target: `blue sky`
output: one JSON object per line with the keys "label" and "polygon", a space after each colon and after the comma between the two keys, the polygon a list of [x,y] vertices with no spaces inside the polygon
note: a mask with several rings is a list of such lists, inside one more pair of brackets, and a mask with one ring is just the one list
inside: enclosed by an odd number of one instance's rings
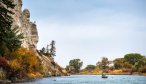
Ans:
{"label": "blue sky", "polygon": [[123,57],[125,54],[130,53],[140,53],[144,55],[146,55],[146,6],[146,0],[34,0],[23,0],[23,9],[27,7],[30,11],[31,15],[31,21],[36,21],[37,26],[39,35],[39,39],[38,48],[39,49],[45,46],[51,42],[51,40],[55,40],[56,41],[57,55],[55,58],[56,62],[60,64],[61,66],[65,67],[68,63],[70,59],[76,58],[80,58],[84,63],[84,67],[89,64],[96,64],[97,61],[101,60],[101,57],[105,56],[112,60],[119,57]]}

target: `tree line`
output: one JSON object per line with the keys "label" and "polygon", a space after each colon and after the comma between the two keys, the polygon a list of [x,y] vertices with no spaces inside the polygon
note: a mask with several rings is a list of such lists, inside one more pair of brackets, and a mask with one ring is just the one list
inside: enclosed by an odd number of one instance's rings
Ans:
{"label": "tree line", "polygon": [[89,72],[92,71],[101,71],[106,73],[110,73],[110,71],[119,70],[121,70],[121,72],[129,72],[131,75],[133,72],[146,73],[146,57],[143,55],[136,53],[129,53],[131,54],[127,54],[122,58],[116,58],[115,60],[111,61],[106,57],[102,57],[101,61],[99,61],[95,64],[97,65],[87,65],[82,71],[81,68],[83,64],[83,63],[80,59],[76,59],[70,60],[69,64],[70,65],[66,66],[66,70],[69,72],[74,73],[80,73],[78,72],[88,70]]}

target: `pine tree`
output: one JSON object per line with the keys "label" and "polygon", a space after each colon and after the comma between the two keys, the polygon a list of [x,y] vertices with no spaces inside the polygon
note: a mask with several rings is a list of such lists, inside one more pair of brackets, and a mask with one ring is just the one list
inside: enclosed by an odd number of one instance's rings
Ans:
{"label": "pine tree", "polygon": [[11,15],[15,13],[12,12],[12,9],[14,9],[15,5],[14,5],[12,0],[0,0],[0,55],[3,56],[9,51],[10,52],[11,52],[20,47],[21,46],[21,42],[20,39],[22,39],[22,34],[18,34],[18,32],[16,28],[12,28],[13,19]]}
{"label": "pine tree", "polygon": [[52,56],[56,56],[56,53],[55,42],[53,39],[50,45],[51,46],[50,53]]}

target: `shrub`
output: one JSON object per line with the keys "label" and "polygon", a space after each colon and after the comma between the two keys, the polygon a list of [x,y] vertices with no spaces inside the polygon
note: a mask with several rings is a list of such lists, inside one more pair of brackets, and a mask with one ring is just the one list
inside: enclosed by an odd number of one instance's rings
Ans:
{"label": "shrub", "polygon": [[31,73],[29,73],[27,74],[28,78],[34,79],[36,77],[35,74]]}
{"label": "shrub", "polygon": [[36,78],[40,78],[44,76],[38,72],[31,72],[33,73],[29,73],[27,74],[28,78],[32,79]]}
{"label": "shrub", "polygon": [[9,64],[9,61],[4,57],[0,57],[0,67],[6,68]]}
{"label": "shrub", "polygon": [[119,69],[120,70],[113,70],[112,73],[122,73],[123,71]]}
{"label": "shrub", "polygon": [[86,69],[88,70],[92,70],[96,68],[96,66],[94,65],[87,65]]}
{"label": "shrub", "polygon": [[[33,77],[34,72],[41,72],[40,68],[41,66],[40,62],[39,61],[39,60],[34,52],[30,50],[28,50],[24,48],[20,48],[11,53],[9,67],[10,68],[9,71],[10,72],[9,75],[9,79],[14,78],[19,78],[17,79],[21,78],[19,79],[30,77],[28,78],[33,78]],[[33,73],[33,74],[27,74],[29,73]],[[34,76],[34,77],[38,77],[36,76]]]}
{"label": "shrub", "polygon": [[123,68],[122,71],[125,72],[131,72],[131,69]]}
{"label": "shrub", "polygon": [[142,67],[139,69],[139,72],[144,73],[146,72],[146,65]]}
{"label": "shrub", "polygon": [[6,79],[6,75],[5,71],[1,68],[0,69],[0,80],[2,80]]}
{"label": "shrub", "polygon": [[15,71],[19,70],[20,68],[21,70],[21,65],[19,61],[18,63],[18,59],[13,59],[15,60],[11,60],[10,63],[10,68]]}
{"label": "shrub", "polygon": [[[39,61],[37,57],[33,51],[25,49],[26,48],[20,48],[18,49],[14,52],[12,53],[12,57],[13,61],[12,62],[13,64],[18,66],[19,67],[15,67],[16,69],[19,68],[20,65],[23,69],[24,70],[28,71],[26,72],[31,72],[36,70],[40,70],[36,68],[39,68],[40,64],[39,65]],[[12,67],[14,68],[14,66]]]}
{"label": "shrub", "polygon": [[132,64],[127,63],[129,62],[124,62],[124,68],[132,69]]}

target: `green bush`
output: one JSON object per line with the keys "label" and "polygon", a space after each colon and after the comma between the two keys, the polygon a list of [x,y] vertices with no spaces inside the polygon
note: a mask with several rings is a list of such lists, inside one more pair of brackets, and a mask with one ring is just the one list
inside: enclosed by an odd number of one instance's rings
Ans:
{"label": "green bush", "polygon": [[86,69],[88,70],[92,70],[96,68],[96,66],[94,65],[87,65]]}

